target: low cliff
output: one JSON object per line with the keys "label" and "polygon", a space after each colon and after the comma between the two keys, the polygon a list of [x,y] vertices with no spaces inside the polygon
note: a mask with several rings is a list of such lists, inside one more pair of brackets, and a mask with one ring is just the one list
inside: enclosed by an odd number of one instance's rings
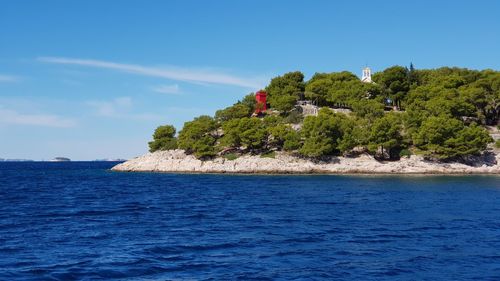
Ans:
{"label": "low cliff", "polygon": [[139,171],[185,173],[235,173],[302,174],[322,173],[333,174],[353,173],[370,174],[424,174],[428,173],[443,174],[500,174],[500,155],[491,155],[488,161],[480,161],[471,166],[459,163],[440,163],[425,161],[420,157],[414,156],[397,161],[381,162],[368,155],[362,155],[356,158],[332,157],[325,161],[317,162],[292,156],[285,153],[277,153],[275,158],[263,158],[259,156],[242,156],[234,160],[228,160],[224,158],[217,158],[213,160],[203,161],[197,159],[191,155],[186,155],[182,149],[149,153],[120,164],[111,169],[115,171]]}

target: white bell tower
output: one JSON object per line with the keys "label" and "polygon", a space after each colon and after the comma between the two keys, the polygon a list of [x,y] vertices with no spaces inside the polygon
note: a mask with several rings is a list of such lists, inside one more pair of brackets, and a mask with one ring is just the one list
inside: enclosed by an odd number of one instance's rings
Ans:
{"label": "white bell tower", "polygon": [[369,67],[365,67],[362,72],[362,77],[361,81],[365,83],[372,83],[371,74],[371,69]]}

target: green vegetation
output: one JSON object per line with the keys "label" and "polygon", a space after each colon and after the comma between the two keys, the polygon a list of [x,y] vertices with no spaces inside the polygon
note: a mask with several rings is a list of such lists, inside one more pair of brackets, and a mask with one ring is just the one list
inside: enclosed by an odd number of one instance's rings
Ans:
{"label": "green vegetation", "polygon": [[424,155],[430,155],[442,159],[452,159],[460,156],[464,156],[476,154],[486,149],[487,144],[493,140],[486,131],[475,124],[470,126],[466,126],[459,120],[444,116],[436,117],[433,116],[424,121],[415,136],[414,140],[416,147],[420,149]]}
{"label": "green vegetation", "polygon": [[244,150],[257,150],[262,148],[267,138],[267,131],[262,120],[256,117],[245,117],[238,119],[234,119],[227,122],[223,123],[222,127],[225,135],[220,140],[221,147],[240,148],[240,147]]}
{"label": "green vegetation", "polygon": [[[480,71],[447,67],[429,70],[417,70],[411,64],[410,67],[394,66],[372,75],[373,83],[362,83],[356,75],[349,72],[327,73],[316,73],[309,81],[305,81],[302,72],[290,72],[272,79],[266,88],[270,110],[264,117],[252,117],[256,104],[253,92],[231,106],[216,112],[214,117],[202,116],[185,123],[176,140],[173,126],[162,126],[157,129],[149,145],[151,151],[181,148],[201,159],[205,159],[220,155],[230,160],[244,153],[257,154],[267,157],[275,157],[275,151],[283,151],[309,158],[320,158],[324,156],[345,155],[366,151],[383,160],[395,160],[416,153],[431,159],[459,161],[467,156],[481,154],[492,140],[483,125],[497,126],[500,118],[500,72],[489,70]],[[307,100],[321,108],[317,116],[303,116],[296,106],[297,100]],[[335,113],[332,109],[350,109],[353,113]]]}
{"label": "green vegetation", "polygon": [[261,158],[275,158],[276,154],[275,151],[269,151],[271,152],[267,152],[260,155]]}
{"label": "green vegetation", "polygon": [[227,153],[229,154],[225,154],[224,157],[226,159],[232,161],[232,160],[236,160],[239,156],[237,154],[233,153]]}
{"label": "green vegetation", "polygon": [[177,149],[177,140],[175,137],[176,130],[173,126],[169,125],[164,125],[166,126],[161,126],[156,129],[153,135],[153,141],[149,142],[149,151],[154,152],[160,150],[168,150]]}
{"label": "green vegetation", "polygon": [[399,114],[391,112],[378,119],[375,120],[371,128],[368,147],[369,147],[370,151],[375,152],[377,157],[384,159],[389,158],[395,158],[395,150],[402,146],[402,138],[401,134],[402,130],[402,123]]}
{"label": "green vegetation", "polygon": [[304,91],[305,87],[304,76],[301,72],[297,71],[295,72],[291,72],[284,75],[272,79],[270,83],[266,88],[266,92],[268,93],[268,101],[271,107],[279,111],[289,111],[294,108],[297,100],[299,100],[300,96]]}
{"label": "green vegetation", "polygon": [[288,125],[284,124],[279,124],[273,127],[269,127],[268,132],[270,136],[269,145],[275,147],[282,147],[286,151],[292,151],[301,148],[301,141],[300,134]]}
{"label": "green vegetation", "polygon": [[216,155],[216,150],[214,146],[216,142],[215,130],[217,129],[217,123],[211,116],[200,116],[189,122],[185,122],[183,129],[179,132],[178,143],[179,148],[184,149],[188,153],[193,153],[198,158],[208,158]]}
{"label": "green vegetation", "polygon": [[497,140],[495,143],[495,147],[500,149],[500,140]]}
{"label": "green vegetation", "polygon": [[301,132],[304,140],[303,144],[298,153],[308,157],[317,157],[334,154],[338,149],[338,145],[339,141],[342,136],[341,127],[341,118],[346,118],[341,115],[334,113],[327,108],[323,108],[319,112],[318,116],[309,116],[305,118]]}
{"label": "green vegetation", "polygon": [[410,150],[406,149],[402,149],[399,154],[400,157],[409,157],[413,154],[412,153]]}

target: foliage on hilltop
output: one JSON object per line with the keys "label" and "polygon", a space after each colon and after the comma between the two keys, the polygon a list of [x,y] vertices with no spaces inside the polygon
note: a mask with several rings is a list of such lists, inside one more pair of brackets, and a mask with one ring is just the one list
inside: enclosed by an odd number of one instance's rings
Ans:
{"label": "foliage on hilltop", "polygon": [[159,150],[171,150],[177,148],[177,139],[175,138],[176,130],[173,126],[169,125],[165,125],[163,126],[159,126],[155,131],[153,135],[153,141],[149,142],[150,153]]}
{"label": "foliage on hilltop", "polygon": [[[337,155],[351,155],[357,152],[369,152],[381,159],[398,159],[400,155],[421,154],[428,158],[443,160],[457,160],[484,152],[488,144],[493,141],[485,129],[484,125],[497,125],[500,118],[500,72],[489,70],[481,71],[447,67],[432,69],[417,70],[411,67],[393,66],[373,75],[373,83],[362,83],[356,75],[346,71],[333,73],[316,73],[306,82],[301,72],[292,72],[273,78],[267,88],[270,114],[264,117],[251,117],[256,105],[254,95],[250,94],[230,107],[217,111],[214,117],[200,116],[185,124],[176,139],[173,126],[162,126],[158,128],[150,145],[150,151],[181,148],[203,159],[226,153],[233,155],[246,153],[261,154],[277,150],[285,150],[303,157],[316,158]],[[303,117],[295,104],[300,100],[307,100],[322,108],[317,116]],[[352,114],[335,113],[332,108],[351,109]]]}

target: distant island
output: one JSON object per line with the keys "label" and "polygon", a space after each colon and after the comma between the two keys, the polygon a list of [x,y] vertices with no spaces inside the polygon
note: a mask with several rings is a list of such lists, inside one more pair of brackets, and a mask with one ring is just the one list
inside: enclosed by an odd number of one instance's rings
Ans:
{"label": "distant island", "polygon": [[166,124],[157,128],[149,145],[150,153],[115,166],[114,170],[125,171],[275,173],[500,173],[499,159],[500,141],[500,72],[492,70],[472,70],[461,68],[416,69],[411,67],[394,66],[373,74],[369,68],[363,69],[361,79],[347,71],[332,73],[316,73],[309,81],[305,81],[302,72],[292,72],[273,78],[266,88],[246,96],[231,106],[216,112],[214,116],[200,116],[186,123],[177,136],[175,127]]}
{"label": "distant island", "polygon": [[52,159],[51,158],[50,162],[70,162],[71,160],[71,159],[64,157],[56,157]]}

